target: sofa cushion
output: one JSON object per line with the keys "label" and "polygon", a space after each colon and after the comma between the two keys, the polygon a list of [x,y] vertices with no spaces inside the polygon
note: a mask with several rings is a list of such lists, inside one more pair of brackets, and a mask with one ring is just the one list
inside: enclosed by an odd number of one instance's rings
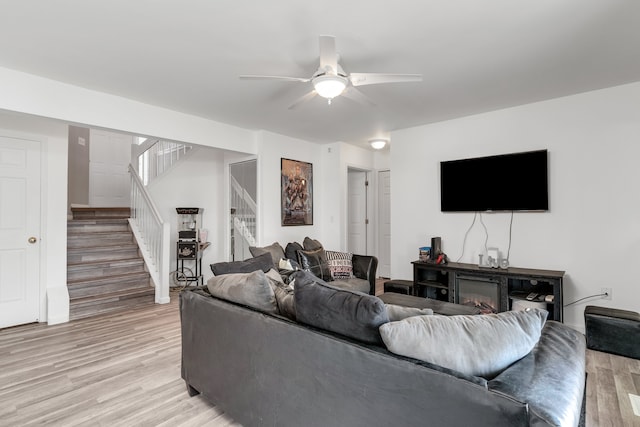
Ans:
{"label": "sofa cushion", "polygon": [[304,250],[303,246],[300,243],[296,242],[291,242],[286,245],[285,250],[285,258],[291,260],[295,261],[297,264],[298,260],[298,254],[297,254],[299,250]]}
{"label": "sofa cushion", "polygon": [[303,249],[306,250],[310,251],[312,250],[323,249],[323,245],[318,240],[309,238],[310,237],[306,237],[303,241]]}
{"label": "sofa cushion", "polygon": [[343,289],[360,292],[368,294],[370,293],[370,289],[371,287],[369,281],[363,279],[357,278],[353,278],[349,279],[342,279],[330,282],[333,286],[337,288]]}
{"label": "sofa cushion", "polygon": [[417,316],[381,325],[380,333],[388,351],[432,363],[470,375],[492,378],[513,363],[528,354],[538,341],[548,313],[544,310],[529,309],[525,311],[511,311],[496,314],[451,316]]}
{"label": "sofa cushion", "polygon": [[399,321],[409,317],[415,316],[426,315],[432,315],[434,314],[433,310],[428,308],[424,308],[408,307],[399,305],[391,304],[385,304],[390,322]]}
{"label": "sofa cushion", "polygon": [[248,259],[244,261],[224,262],[215,263],[210,265],[213,274],[217,276],[225,274],[238,273],[249,273],[257,270],[261,270],[266,273],[267,272],[274,267],[273,261],[269,253],[265,253],[256,257]]}
{"label": "sofa cushion", "polygon": [[293,287],[285,283],[277,270],[271,269],[265,274],[274,292],[275,297],[279,313],[280,314],[292,320],[296,320],[295,304]]}
{"label": "sofa cushion", "polygon": [[378,328],[389,321],[387,311],[382,301],[376,296],[335,288],[306,271],[294,272],[295,284],[294,291],[296,314],[298,321],[315,327],[334,332],[368,343],[378,344],[382,343]]}
{"label": "sofa cushion", "polygon": [[354,278],[353,277],[352,253],[339,252],[326,250],[325,254],[330,272],[333,280],[346,279]]}
{"label": "sofa cushion", "polygon": [[269,253],[270,254],[274,264],[277,268],[281,259],[285,258],[285,253],[283,248],[278,242],[274,242],[274,243],[268,246],[262,247],[249,246],[250,253],[255,257],[256,257],[265,253]]}
{"label": "sofa cushion", "polygon": [[298,251],[298,258],[301,269],[309,271],[319,278],[325,281],[331,281],[332,279],[324,249],[320,248],[312,251],[302,250]]}
{"label": "sofa cushion", "polygon": [[265,273],[261,270],[257,270],[250,273],[243,273],[225,274],[213,277],[207,281],[207,287],[210,294],[216,297],[248,306],[267,313],[274,314],[279,314],[278,307],[274,292]]}

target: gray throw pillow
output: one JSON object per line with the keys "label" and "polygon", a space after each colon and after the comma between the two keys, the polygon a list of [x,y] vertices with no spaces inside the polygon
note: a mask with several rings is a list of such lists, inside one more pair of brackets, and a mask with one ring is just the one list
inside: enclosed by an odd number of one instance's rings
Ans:
{"label": "gray throw pillow", "polygon": [[226,274],[213,277],[207,281],[207,287],[210,294],[216,297],[251,307],[266,313],[274,314],[278,314],[278,308],[274,292],[265,273],[260,269],[250,273],[244,273]]}
{"label": "gray throw pillow", "polygon": [[538,341],[548,314],[546,310],[531,309],[524,311],[513,311],[483,315],[437,316],[417,316],[381,325],[380,334],[388,350],[397,354],[421,360],[455,370],[465,374],[491,379],[509,366],[529,353]]}
{"label": "gray throw pillow", "polygon": [[294,291],[296,315],[299,322],[340,334],[365,342],[375,344],[382,344],[378,328],[389,321],[387,311],[382,300],[372,295],[335,288],[306,271],[298,271],[291,276],[295,279]]}
{"label": "gray throw pillow", "polygon": [[399,321],[409,317],[415,316],[426,315],[433,315],[434,313],[432,309],[428,308],[423,308],[409,307],[392,304],[385,304],[389,318],[389,322]]}
{"label": "gray throw pillow", "polygon": [[274,264],[277,268],[281,259],[285,258],[285,253],[283,248],[278,242],[274,242],[274,243],[268,246],[262,247],[249,246],[250,253],[255,257],[256,257],[265,253],[269,253],[270,254]]}
{"label": "gray throw pillow", "polygon": [[240,273],[249,273],[257,270],[261,270],[266,273],[271,269],[275,267],[271,256],[268,252],[263,254],[243,261],[225,262],[214,263],[210,265],[213,274],[217,276],[225,274]]}

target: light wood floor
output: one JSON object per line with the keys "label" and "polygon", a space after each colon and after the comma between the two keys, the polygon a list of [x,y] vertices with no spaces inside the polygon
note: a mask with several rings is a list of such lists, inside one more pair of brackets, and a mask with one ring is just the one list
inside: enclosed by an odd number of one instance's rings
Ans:
{"label": "light wood floor", "polygon": [[640,426],[640,417],[634,414],[629,394],[640,395],[640,360],[617,356],[595,351],[587,350],[587,396],[586,427],[619,426]]}
{"label": "light wood floor", "polygon": [[35,324],[0,330],[0,426],[27,426],[31,425],[70,426],[83,425],[104,426],[231,426],[234,422],[201,397],[189,397],[180,374],[181,341],[177,294],[172,292],[170,305],[156,305],[119,315],[105,315],[54,326]]}
{"label": "light wood floor", "polygon": [[[236,424],[200,396],[190,398],[180,377],[180,326],[177,295],[172,291],[172,303],[165,305],[157,305],[121,315],[108,315],[52,326],[34,324],[0,330],[0,426],[48,425],[52,426],[101,425],[116,426],[231,426]],[[598,352],[587,351],[587,426],[640,426],[640,417],[633,415],[628,393],[640,394],[640,361]]]}

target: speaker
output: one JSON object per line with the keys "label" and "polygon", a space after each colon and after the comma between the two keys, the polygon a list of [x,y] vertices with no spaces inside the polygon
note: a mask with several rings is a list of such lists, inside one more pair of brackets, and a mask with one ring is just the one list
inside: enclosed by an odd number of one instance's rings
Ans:
{"label": "speaker", "polygon": [[436,260],[438,257],[442,252],[441,241],[441,237],[432,237],[431,240],[431,247],[430,256],[431,260]]}

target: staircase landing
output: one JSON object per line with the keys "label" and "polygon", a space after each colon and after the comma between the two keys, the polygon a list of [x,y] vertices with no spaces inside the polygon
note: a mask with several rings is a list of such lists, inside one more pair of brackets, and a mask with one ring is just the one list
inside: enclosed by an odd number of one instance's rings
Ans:
{"label": "staircase landing", "polygon": [[130,207],[105,207],[101,208],[91,207],[71,207],[71,211],[73,215],[73,219],[93,219],[126,218],[130,217]]}
{"label": "staircase landing", "polygon": [[70,320],[127,310],[141,306],[147,306],[155,303],[155,290],[151,285],[150,276],[147,271],[128,223],[130,208],[75,208],[71,209],[74,218],[68,221],[67,231],[68,237],[67,282],[70,299]]}

